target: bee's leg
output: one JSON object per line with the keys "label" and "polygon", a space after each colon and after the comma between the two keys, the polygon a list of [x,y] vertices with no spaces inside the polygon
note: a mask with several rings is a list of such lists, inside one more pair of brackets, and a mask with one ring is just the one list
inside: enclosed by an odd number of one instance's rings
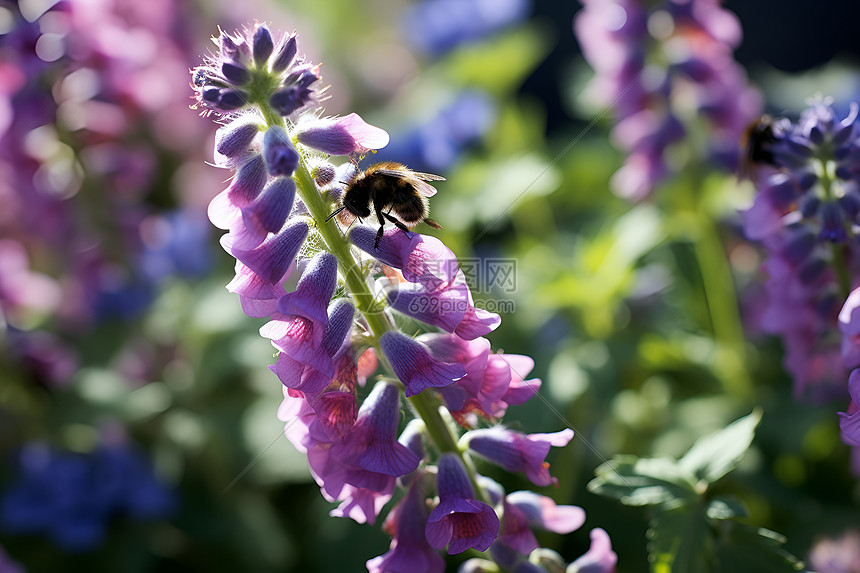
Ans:
{"label": "bee's leg", "polygon": [[423,218],[423,222],[436,229],[442,229],[442,226],[437,223],[431,219],[427,218],[425,218],[424,220]]}
{"label": "bee's leg", "polygon": [[383,235],[384,229],[384,225],[380,225],[380,226],[376,235],[375,241],[374,244],[374,249],[378,249],[378,246],[381,239]]}
{"label": "bee's leg", "polygon": [[385,217],[397,227],[406,233],[407,237],[411,238],[410,229],[403,223],[395,217],[386,213]]}
{"label": "bee's leg", "polygon": [[374,203],[374,209],[378,220],[380,224],[376,237],[374,245],[374,249],[378,249],[378,245],[383,235],[384,230],[385,218],[386,217],[382,210],[381,206]]}

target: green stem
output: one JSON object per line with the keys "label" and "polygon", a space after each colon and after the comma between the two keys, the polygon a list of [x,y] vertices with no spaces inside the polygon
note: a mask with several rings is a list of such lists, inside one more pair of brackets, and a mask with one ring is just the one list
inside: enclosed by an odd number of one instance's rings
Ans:
{"label": "green stem", "polygon": [[717,346],[716,367],[725,390],[745,400],[753,399],[753,386],[747,370],[746,340],[741,318],[730,266],[717,229],[710,217],[700,209],[694,219],[695,225],[692,239],[702,278],[705,294]]}
{"label": "green stem", "polygon": [[[302,153],[300,163],[294,175],[298,194],[314,221],[315,226],[327,248],[338,260],[340,271],[359,311],[366,320],[376,352],[390,372],[391,368],[378,342],[384,333],[395,329],[370,290],[365,274],[353,254],[349,241],[334,221],[326,221],[330,214],[331,206],[319,192],[307,165],[306,157]],[[464,463],[478,499],[487,500],[486,492],[478,484],[474,467],[467,455],[461,451],[448,426],[438,410],[430,393],[423,392],[408,399],[414,411],[423,421],[431,440],[439,451],[456,453]],[[257,102],[268,125],[285,126],[283,118],[263,102]]]}
{"label": "green stem", "polygon": [[844,252],[844,245],[836,243],[832,243],[830,247],[833,259],[831,265],[835,272],[840,290],[840,300],[846,300],[852,291],[852,282],[845,259]]}

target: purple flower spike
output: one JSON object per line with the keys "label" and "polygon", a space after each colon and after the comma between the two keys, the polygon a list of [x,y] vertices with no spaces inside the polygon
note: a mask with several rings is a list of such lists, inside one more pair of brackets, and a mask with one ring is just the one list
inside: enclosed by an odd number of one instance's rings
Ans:
{"label": "purple flower spike", "polygon": [[573,430],[567,429],[551,434],[534,434],[526,435],[500,427],[473,430],[465,434],[461,440],[474,452],[510,472],[525,472],[527,477],[537,486],[555,485],[558,481],[549,474],[549,465],[545,460],[551,446],[564,446],[571,440],[574,434]]}
{"label": "purple flower spike", "polygon": [[386,519],[384,529],[392,533],[393,538],[388,552],[366,562],[368,573],[387,573],[399,571],[414,573],[443,573],[445,566],[444,558],[428,545],[425,534],[425,529],[428,516],[424,493],[417,479],[412,485],[403,500],[394,508]]}
{"label": "purple flower spike", "polygon": [[263,279],[274,285],[280,282],[290,268],[309,231],[308,223],[303,219],[292,219],[286,223],[281,231],[275,235],[271,235],[257,247],[248,250],[232,249],[231,254]]}
{"label": "purple flower spike", "polygon": [[381,382],[376,384],[360,409],[355,429],[356,442],[362,443],[366,448],[359,459],[359,466],[365,470],[395,477],[405,475],[415,470],[420,462],[420,458],[411,450],[397,441],[397,427],[400,416],[400,393],[398,388],[392,384]]}
{"label": "purple flower spike", "polygon": [[466,372],[461,364],[453,363],[443,363],[434,359],[425,345],[400,332],[389,331],[383,334],[380,343],[396,374],[406,387],[405,393],[407,397],[418,394],[427,388],[434,387],[445,387],[465,376]]}
{"label": "purple flower spike", "polygon": [[617,560],[617,555],[612,550],[611,541],[606,531],[600,528],[591,529],[590,535],[591,541],[591,547],[586,553],[572,563],[567,570],[573,573],[614,573]]}
{"label": "purple flower spike", "polygon": [[385,130],[368,124],[356,113],[352,113],[344,117],[335,119],[321,119],[299,124],[296,136],[299,142],[307,146],[331,155],[346,155],[354,153],[362,154],[385,147],[389,141],[389,135]]}
{"label": "purple flower spike", "polygon": [[840,330],[842,334],[842,358],[846,368],[852,369],[860,366],[860,289],[856,289],[851,292],[838,316]]}
{"label": "purple flower spike", "polygon": [[263,155],[268,173],[272,176],[281,176],[290,177],[298,166],[300,159],[299,155],[291,142],[289,137],[284,129],[279,126],[272,126],[266,132],[263,141]]}
{"label": "purple flower spike", "polygon": [[499,519],[493,509],[485,503],[474,499],[474,491],[463,466],[456,454],[446,453],[441,456],[438,463],[437,486],[440,499],[439,505],[431,512],[425,531],[426,538],[431,547],[439,549],[447,545],[449,555],[458,554],[471,548],[481,551],[487,550],[499,534]]}
{"label": "purple flower spike", "polygon": [[327,308],[337,284],[337,259],[334,255],[323,251],[314,256],[308,263],[298,283],[295,291],[284,296],[279,303],[279,311],[287,315],[294,315],[303,316],[321,323],[326,323],[328,319]]}

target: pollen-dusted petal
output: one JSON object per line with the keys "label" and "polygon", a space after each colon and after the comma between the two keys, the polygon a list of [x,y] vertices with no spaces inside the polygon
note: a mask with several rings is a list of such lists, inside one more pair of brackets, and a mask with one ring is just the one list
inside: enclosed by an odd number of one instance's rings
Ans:
{"label": "pollen-dusted petal", "polygon": [[269,236],[263,243],[253,249],[247,250],[233,249],[232,253],[235,257],[263,279],[274,285],[280,282],[293,264],[296,256],[309,232],[308,222],[303,219],[294,219],[287,222],[278,234]]}
{"label": "pollen-dusted petal", "polygon": [[294,292],[288,294],[281,298],[279,305],[280,312],[290,315],[301,315],[323,324],[327,323],[328,319],[327,308],[337,284],[337,258],[328,252],[322,251],[313,257],[307,264]]}
{"label": "pollen-dusted petal", "polygon": [[264,238],[269,233],[277,233],[284,225],[293,207],[295,201],[296,187],[295,183],[291,177],[278,177],[269,181],[260,194],[251,204],[242,209],[242,215],[245,226],[248,230]]}
{"label": "pollen-dusted petal", "polygon": [[331,155],[347,155],[353,153],[363,153],[385,147],[389,141],[389,135],[385,130],[368,124],[356,113],[352,113],[344,117],[332,119],[319,119],[309,122],[299,123],[296,133],[297,140],[304,145]]}
{"label": "pollen-dusted petal", "polygon": [[466,375],[464,367],[460,364],[439,362],[433,358],[426,346],[406,335],[399,332],[390,331],[383,334],[380,343],[396,374],[406,387],[406,396],[416,395],[427,388],[448,386]]}
{"label": "pollen-dusted petal", "polygon": [[286,132],[281,126],[270,126],[263,137],[263,155],[268,173],[272,176],[279,176],[290,177],[298,166],[300,159],[299,155]]}

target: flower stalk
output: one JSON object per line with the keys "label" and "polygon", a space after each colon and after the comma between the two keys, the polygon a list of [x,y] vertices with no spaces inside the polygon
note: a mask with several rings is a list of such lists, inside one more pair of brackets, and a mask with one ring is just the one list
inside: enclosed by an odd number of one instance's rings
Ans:
{"label": "flower stalk", "polygon": [[[385,526],[395,536],[390,552],[368,562],[369,571],[385,571],[385,563],[421,558],[428,573],[442,573],[433,551],[446,548],[450,555],[472,549],[505,559],[505,567],[526,561],[536,545],[520,541],[510,547],[502,532],[505,494],[500,485],[479,474],[470,456],[473,452],[506,471],[521,473],[538,486],[556,483],[545,460],[551,446],[565,446],[574,433],[569,429],[553,434],[521,434],[497,425],[509,406],[523,403],[537,392],[541,381],[524,379],[535,363],[527,356],[495,354],[485,336],[500,324],[499,316],[476,307],[457,258],[439,239],[409,231],[404,221],[413,225],[426,218],[397,220],[392,199],[377,204],[377,190],[386,186],[412,189],[425,208],[435,189],[424,181],[441,179],[391,163],[361,172],[357,164],[368,152],[386,146],[389,135],[353,114],[327,119],[317,106],[325,89],[316,88],[320,68],[296,56],[296,35],[282,37],[277,47],[269,30],[258,24],[251,34],[217,37],[218,54],[192,72],[198,107],[228,119],[216,138],[216,165],[236,171],[229,187],[211,201],[208,214],[215,225],[228,231],[220,242],[237,259],[236,277],[227,288],[239,295],[245,314],[270,320],[259,331],[278,351],[276,364],[270,366],[285,388],[279,417],[287,422],[284,435],[307,457],[311,471],[327,501],[341,503],[331,514],[373,524],[399,487],[409,491],[389,513],[389,518],[403,523]],[[371,206],[356,206],[365,200],[384,218],[379,229],[354,224],[354,217]],[[366,198],[346,200],[357,181],[376,176]],[[399,322],[402,315],[427,326],[424,335],[407,334]],[[404,394],[416,418],[398,436]],[[381,365],[384,370],[362,402],[358,391]],[[294,291],[286,292],[283,285],[297,267],[302,272]],[[426,502],[429,514],[400,509]],[[335,167],[332,156],[345,156],[348,160]],[[562,528],[573,530],[582,523],[570,521]],[[551,501],[541,504],[548,512],[557,509]],[[386,231],[384,225],[393,219],[401,223]],[[483,436],[481,428],[497,430]]]}

